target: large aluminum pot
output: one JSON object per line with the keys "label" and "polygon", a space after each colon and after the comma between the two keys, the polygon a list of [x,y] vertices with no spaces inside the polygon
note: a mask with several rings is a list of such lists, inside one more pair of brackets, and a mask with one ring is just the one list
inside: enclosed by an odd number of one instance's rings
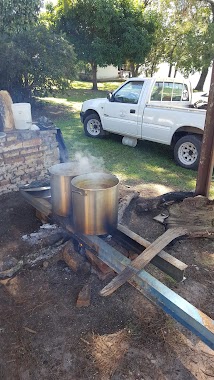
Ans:
{"label": "large aluminum pot", "polygon": [[68,216],[72,214],[72,207],[71,184],[71,179],[77,175],[82,173],[77,173],[77,162],[73,160],[73,162],[57,164],[48,169],[51,175],[51,194],[52,208],[54,213],[61,216]]}
{"label": "large aluminum pot", "polygon": [[71,180],[73,212],[73,220],[75,232],[78,232],[90,235],[102,235],[110,232],[117,227],[118,215],[118,199],[119,181],[117,177],[113,175],[104,173],[91,173],[88,174],[77,176]]}

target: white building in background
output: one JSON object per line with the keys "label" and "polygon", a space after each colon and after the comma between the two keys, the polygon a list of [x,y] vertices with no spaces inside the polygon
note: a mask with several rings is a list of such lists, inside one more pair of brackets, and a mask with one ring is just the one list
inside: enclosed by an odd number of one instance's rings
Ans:
{"label": "white building in background", "polygon": [[[100,80],[108,80],[115,79],[119,78],[118,69],[119,68],[112,65],[111,66],[103,67],[98,67],[97,74],[97,79]],[[159,65],[159,69],[155,75],[153,76],[160,77],[167,77],[168,75],[169,69],[169,65],[166,63],[164,63]],[[191,83],[193,89],[195,88],[198,82],[200,75],[199,71],[194,74],[189,76],[188,80],[189,79]],[[204,92],[209,92],[211,77],[212,68],[210,68],[204,85]],[[176,78],[180,79],[184,77],[183,76],[179,71],[176,74]],[[174,72],[172,72],[173,76]]]}
{"label": "white building in background", "polygon": [[116,67],[112,65],[105,67],[99,67],[98,65],[97,72],[97,79],[100,80],[106,80],[117,79],[118,77],[118,67]]}
{"label": "white building in background", "polygon": [[[169,65],[166,63],[164,63],[159,65],[159,69],[155,76],[165,77],[168,76],[169,69]],[[195,88],[197,84],[200,77],[200,73],[198,72],[197,72],[194,74],[189,76],[188,78],[190,81],[193,89]],[[204,92],[209,92],[210,85],[211,79],[212,68],[210,68],[204,85]],[[178,71],[176,74],[176,78],[179,78],[177,79],[183,78],[183,75]],[[172,73],[173,76],[174,72],[174,70]]]}

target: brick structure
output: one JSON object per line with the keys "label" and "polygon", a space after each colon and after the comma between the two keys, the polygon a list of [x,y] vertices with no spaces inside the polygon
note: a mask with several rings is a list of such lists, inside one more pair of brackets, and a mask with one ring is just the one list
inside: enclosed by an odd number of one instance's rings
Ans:
{"label": "brick structure", "polygon": [[26,130],[16,130],[6,131],[6,136],[0,139],[0,194],[18,190],[20,185],[23,185],[31,182],[34,180],[42,180],[48,176],[48,170],[51,166],[60,162],[59,157],[59,151],[58,144],[56,140],[56,129],[49,129],[44,131],[40,130],[36,131]]}

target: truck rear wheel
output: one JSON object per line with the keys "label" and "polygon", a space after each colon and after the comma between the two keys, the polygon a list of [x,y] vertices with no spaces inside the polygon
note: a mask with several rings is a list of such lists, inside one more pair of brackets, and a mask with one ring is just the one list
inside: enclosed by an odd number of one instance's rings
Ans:
{"label": "truck rear wheel", "polygon": [[99,116],[95,113],[93,113],[91,114],[85,118],[84,123],[84,129],[85,135],[90,137],[97,138],[103,138],[106,134],[102,127],[102,125]]}
{"label": "truck rear wheel", "polygon": [[184,168],[196,170],[198,167],[200,157],[200,153],[202,140],[200,136],[190,135],[186,135],[178,140],[174,148],[174,158],[178,165],[179,165]]}

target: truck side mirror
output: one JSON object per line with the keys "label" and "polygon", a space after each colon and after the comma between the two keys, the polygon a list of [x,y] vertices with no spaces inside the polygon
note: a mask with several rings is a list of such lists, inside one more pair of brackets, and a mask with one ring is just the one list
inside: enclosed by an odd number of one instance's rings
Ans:
{"label": "truck side mirror", "polygon": [[107,98],[110,102],[114,102],[114,94],[111,92],[109,92],[107,96]]}

